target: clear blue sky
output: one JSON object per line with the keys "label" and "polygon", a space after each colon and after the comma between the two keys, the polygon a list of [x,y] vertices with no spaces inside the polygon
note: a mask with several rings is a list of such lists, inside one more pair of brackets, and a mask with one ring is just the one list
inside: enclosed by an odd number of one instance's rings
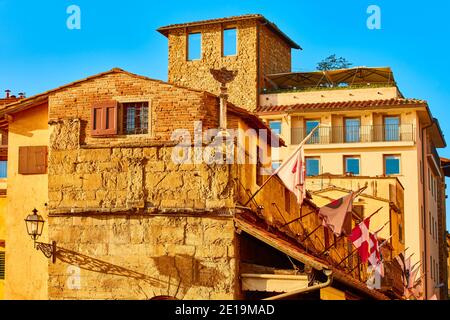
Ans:
{"label": "clear blue sky", "polygon": [[[174,23],[250,13],[261,13],[276,24],[303,47],[305,51],[298,51],[293,54],[293,70],[313,70],[318,61],[333,53],[345,57],[355,65],[392,67],[401,90],[405,96],[428,100],[434,115],[439,119],[445,134],[450,143],[450,118],[447,104],[450,99],[450,63],[449,45],[450,25],[449,21],[450,1],[446,0],[427,2],[415,0],[382,0],[312,1],[308,0],[282,1],[248,0],[204,1],[134,1],[74,0],[42,1],[0,0],[0,96],[5,88],[12,89],[15,93],[23,91],[29,96],[96,73],[118,67],[154,78],[167,80],[167,39],[154,30],[161,26]],[[366,26],[366,9],[371,3],[381,7],[382,30],[369,30]],[[69,30],[66,26],[66,8],[73,3],[81,8],[82,20],[81,30]],[[439,151],[442,156],[450,157],[450,148]]]}

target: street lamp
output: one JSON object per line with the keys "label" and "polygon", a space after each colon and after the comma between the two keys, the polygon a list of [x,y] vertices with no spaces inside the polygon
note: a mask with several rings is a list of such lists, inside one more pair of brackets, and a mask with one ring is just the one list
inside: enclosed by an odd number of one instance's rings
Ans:
{"label": "street lamp", "polygon": [[56,261],[56,242],[53,240],[51,244],[39,242],[36,241],[42,234],[45,221],[40,214],[39,216],[36,208],[32,210],[33,214],[28,215],[25,220],[27,232],[29,236],[33,239],[36,250],[40,250],[47,258],[52,258],[52,262],[55,263]]}

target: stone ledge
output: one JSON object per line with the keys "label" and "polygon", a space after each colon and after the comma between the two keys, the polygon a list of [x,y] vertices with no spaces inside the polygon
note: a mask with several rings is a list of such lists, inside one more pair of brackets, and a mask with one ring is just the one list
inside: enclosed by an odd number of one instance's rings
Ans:
{"label": "stone ledge", "polygon": [[124,216],[128,215],[151,216],[169,216],[173,215],[191,217],[233,217],[235,213],[236,209],[234,208],[208,209],[182,208],[152,208],[140,209],[132,208],[134,209],[126,208],[58,208],[58,209],[49,209],[49,217],[85,216],[118,215]]}

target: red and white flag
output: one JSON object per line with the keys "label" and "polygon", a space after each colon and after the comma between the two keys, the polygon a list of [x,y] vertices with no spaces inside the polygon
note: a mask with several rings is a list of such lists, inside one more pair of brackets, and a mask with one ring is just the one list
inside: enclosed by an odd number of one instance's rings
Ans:
{"label": "red and white flag", "polygon": [[369,256],[369,249],[370,233],[369,229],[370,221],[369,217],[355,227],[349,237],[349,238],[358,250],[359,255],[361,259],[361,263],[367,263]]}
{"label": "red and white flag", "polygon": [[314,133],[317,128],[310,132],[308,136],[302,141],[294,153],[282,163],[280,167],[274,172],[274,175],[278,175],[288,190],[289,189],[296,196],[298,204],[301,205],[303,200],[306,196],[306,188],[305,184],[306,168],[304,150],[304,146]]}
{"label": "red and white flag", "polygon": [[349,223],[348,219],[351,219],[351,215],[353,206],[354,194],[352,191],[350,194],[344,197],[334,201],[323,207],[319,211],[319,217],[321,217],[323,221],[323,225],[329,228],[334,232],[336,236],[341,236],[342,234],[349,235],[351,232],[351,223]]}
{"label": "red and white flag", "polygon": [[384,277],[384,268],[383,263],[381,257],[380,248],[378,239],[377,232],[373,233],[369,233],[369,258],[368,260],[371,265],[376,272],[383,277]]}

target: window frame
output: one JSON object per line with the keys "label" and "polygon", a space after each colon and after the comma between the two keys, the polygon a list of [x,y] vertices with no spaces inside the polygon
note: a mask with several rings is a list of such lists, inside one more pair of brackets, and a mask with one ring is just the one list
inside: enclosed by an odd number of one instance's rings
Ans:
{"label": "window frame", "polygon": [[[149,101],[140,101],[138,102],[135,101],[131,102],[124,102],[120,103],[120,109],[118,121],[120,122],[119,128],[120,132],[121,135],[130,136],[145,136],[149,134],[150,133],[151,121],[151,110]],[[127,130],[127,121],[128,123],[127,114],[127,108],[133,104],[137,104],[135,105],[141,104],[142,108],[142,105],[146,105],[147,111],[147,133],[129,133]]]}
{"label": "window frame", "polygon": [[[343,158],[344,164],[343,162],[344,168],[344,175],[350,174],[350,173],[354,175],[355,176],[361,176],[361,157],[357,155],[345,155],[347,156],[343,156]],[[358,161],[358,173],[356,174],[352,173],[347,170],[347,160],[349,159],[357,159]]]}
{"label": "window frame", "polygon": [[[268,120],[268,123],[269,127],[273,133],[277,134],[277,135],[281,136],[282,132],[282,120],[280,119],[270,119],[272,120]],[[275,131],[274,130],[271,126],[272,122],[273,123],[276,122],[280,124],[279,133],[278,133]]]}
{"label": "window frame", "polygon": [[[315,127],[319,126],[321,125],[321,121],[320,117],[319,119],[310,118],[312,119],[305,119],[304,122],[304,138],[306,138],[310,132],[315,129]],[[319,144],[320,142],[320,130],[318,130],[314,132],[310,140],[305,143],[307,144]],[[308,131],[308,123],[310,122],[317,122],[317,125],[312,128],[310,128],[311,131]]]}
{"label": "window frame", "polygon": [[[317,156],[308,156],[310,157],[305,157],[305,176],[308,177],[312,177],[319,176],[321,171],[320,168],[321,158]],[[318,161],[318,165],[317,170],[318,170],[317,175],[309,175],[308,172],[308,160],[316,160]]]}
{"label": "window frame", "polygon": [[[344,125],[344,142],[347,143],[360,143],[361,141],[361,117],[344,117],[343,121]],[[357,140],[355,140],[347,139],[348,130],[349,129],[347,128],[352,126],[347,126],[347,120],[358,120],[359,124],[358,127],[357,125],[358,131]]]}
{"label": "window frame", "polygon": [[[387,176],[400,176],[402,171],[401,155],[397,154],[384,154],[383,157],[383,167],[384,175]],[[398,173],[392,174],[388,174],[387,171],[386,160],[389,158],[397,158],[398,160],[398,166],[399,168]]]}
{"label": "window frame", "polygon": [[[383,141],[388,142],[392,142],[401,141],[401,116],[399,115],[385,115],[383,118]],[[393,119],[395,118],[398,119],[397,132],[397,139],[393,140],[388,140],[387,137],[388,136],[386,133],[387,126],[389,126],[389,124],[386,124],[386,119],[390,119],[388,118]]]}
{"label": "window frame", "polygon": [[[188,31],[186,34],[186,61],[190,62],[195,61],[201,61],[203,57],[203,33],[200,31]],[[200,45],[199,52],[199,58],[191,59],[190,56],[190,51],[191,53],[190,46],[191,40],[190,36],[192,35],[198,35],[200,36],[199,47]]]}
{"label": "window frame", "polygon": [[[234,57],[238,56],[238,51],[239,53],[238,46],[238,30],[237,26],[233,26],[226,26],[222,28],[222,57]],[[235,30],[235,53],[233,54],[225,54],[225,32],[228,30]]]}

